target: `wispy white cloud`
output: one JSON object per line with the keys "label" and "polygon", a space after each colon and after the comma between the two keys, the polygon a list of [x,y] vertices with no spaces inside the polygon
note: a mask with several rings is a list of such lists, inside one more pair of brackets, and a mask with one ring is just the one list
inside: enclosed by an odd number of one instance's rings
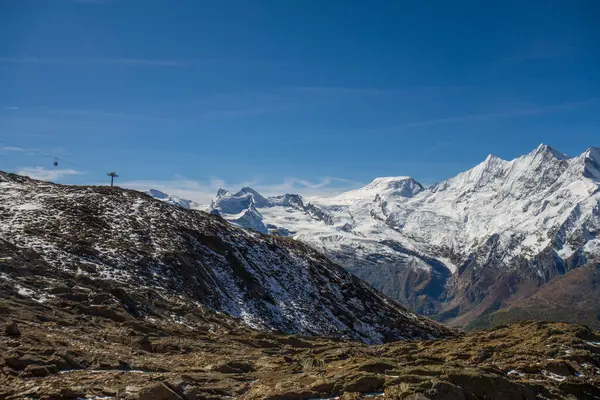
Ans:
{"label": "wispy white cloud", "polygon": [[13,111],[21,109],[19,108],[21,107],[13,106],[7,106],[6,109],[9,110],[13,110]]}
{"label": "wispy white cloud", "polygon": [[70,176],[77,175],[85,174],[85,172],[72,169],[66,169],[56,168],[50,169],[39,166],[34,167],[23,167],[18,169],[16,173],[20,175],[24,175],[35,179],[47,181],[52,181],[59,180],[62,178]]}
{"label": "wispy white cloud", "polygon": [[195,201],[202,204],[208,204],[214,197],[218,189],[223,188],[234,192],[243,187],[249,186],[256,190],[264,196],[274,196],[289,193],[297,193],[306,197],[319,196],[331,196],[361,186],[359,182],[340,178],[326,177],[315,182],[292,177],[284,178],[282,182],[274,183],[267,183],[256,180],[237,183],[228,183],[218,178],[213,178],[209,181],[203,182],[176,176],[173,180],[138,180],[121,182],[118,186],[144,191],[151,189],[156,189],[172,195]]}
{"label": "wispy white cloud", "polygon": [[135,113],[121,112],[93,109],[48,109],[46,108],[42,110],[52,114],[65,115],[77,117],[96,117],[117,118],[141,120],[156,121],[172,121],[172,119]]}
{"label": "wispy white cloud", "polygon": [[0,154],[16,153],[24,155],[36,155],[40,153],[39,149],[32,148],[28,148],[8,145],[9,146],[0,146]]}
{"label": "wispy white cloud", "polygon": [[338,86],[289,86],[278,88],[282,93],[301,94],[321,96],[341,97],[344,98],[349,96],[356,97],[382,97],[395,96],[412,95],[416,93],[429,94],[452,91],[457,91],[471,88],[471,86],[457,85],[450,85],[446,86],[418,86],[402,88],[396,88],[392,89],[388,88],[366,87]]}
{"label": "wispy white cloud", "polygon": [[372,88],[330,86],[292,86],[280,88],[284,91],[325,96],[381,96],[397,94],[402,91],[376,88]]}
{"label": "wispy white cloud", "polygon": [[204,111],[199,114],[198,117],[203,118],[240,118],[258,116],[272,114],[292,110],[296,107],[284,104],[273,104],[273,105],[233,107],[229,109],[219,109]]}
{"label": "wispy white cloud", "polygon": [[32,150],[33,149],[22,148],[24,147],[10,146],[2,146],[1,148],[0,146],[0,151],[5,152],[24,152]]}
{"label": "wispy white cloud", "polygon": [[182,60],[160,59],[126,58],[99,58],[77,57],[0,57],[0,63],[11,64],[42,64],[65,65],[112,65],[135,66],[171,67],[179,68],[189,66],[191,63]]}
{"label": "wispy white cloud", "polygon": [[84,4],[108,4],[112,1],[108,0],[72,0],[72,2]]}
{"label": "wispy white cloud", "polygon": [[58,57],[46,56],[42,57],[32,56],[0,56],[0,63],[9,64],[26,64],[78,66],[89,66],[108,65],[160,67],[180,68],[189,67],[216,66],[261,67],[268,66],[275,66],[279,64],[267,60],[242,59],[230,58],[180,59],[141,58],[131,57],[74,57],[64,56]]}
{"label": "wispy white cloud", "polygon": [[382,129],[384,131],[392,131],[420,127],[454,123],[470,122],[475,121],[482,121],[499,120],[530,116],[546,114],[554,112],[578,108],[600,102],[600,98],[591,98],[580,101],[566,102],[555,105],[516,109],[512,110],[486,113],[479,113],[456,116],[434,119],[419,121],[398,125]]}

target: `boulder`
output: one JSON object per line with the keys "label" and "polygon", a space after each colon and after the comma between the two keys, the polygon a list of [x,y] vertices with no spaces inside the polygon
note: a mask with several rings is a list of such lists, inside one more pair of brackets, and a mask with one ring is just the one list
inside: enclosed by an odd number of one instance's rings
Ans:
{"label": "boulder", "polygon": [[165,384],[164,383],[160,383],[153,386],[142,389],[139,393],[139,400],[183,400],[183,398]]}
{"label": "boulder", "polygon": [[7,336],[14,337],[20,337],[21,333],[18,324],[15,322],[11,323],[5,327],[5,333]]}

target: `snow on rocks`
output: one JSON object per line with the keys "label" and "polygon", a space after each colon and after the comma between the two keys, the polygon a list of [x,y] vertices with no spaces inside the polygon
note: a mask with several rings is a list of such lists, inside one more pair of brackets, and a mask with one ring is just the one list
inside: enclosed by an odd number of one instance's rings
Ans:
{"label": "snow on rocks", "polygon": [[[168,195],[156,200],[137,191],[106,187],[66,186],[51,184],[0,172],[2,183],[0,194],[0,239],[20,248],[37,252],[44,261],[62,273],[84,276],[91,280],[119,282],[132,290],[151,290],[170,299],[180,297],[190,304],[198,303],[243,319],[250,326],[270,330],[275,329],[290,333],[334,336],[374,343],[405,338],[432,338],[448,333],[446,329],[426,319],[417,317],[401,306],[391,301],[311,248],[297,241],[235,228],[220,218],[163,201]],[[255,201],[256,193],[246,188],[235,196],[248,199],[254,205],[263,205],[269,199],[259,198]],[[52,301],[50,297],[23,288],[22,295],[42,301]],[[143,304],[134,312],[144,316]],[[23,205],[32,203],[35,198],[36,208]],[[223,198],[230,195],[221,192]]]}

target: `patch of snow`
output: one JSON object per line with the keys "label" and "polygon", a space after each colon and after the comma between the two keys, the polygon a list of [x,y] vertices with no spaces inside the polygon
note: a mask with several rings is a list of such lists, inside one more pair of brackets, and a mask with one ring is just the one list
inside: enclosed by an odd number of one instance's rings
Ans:
{"label": "patch of snow", "polygon": [[553,380],[560,382],[564,381],[567,378],[564,376],[560,375],[544,370],[543,369],[542,374],[545,376]]}

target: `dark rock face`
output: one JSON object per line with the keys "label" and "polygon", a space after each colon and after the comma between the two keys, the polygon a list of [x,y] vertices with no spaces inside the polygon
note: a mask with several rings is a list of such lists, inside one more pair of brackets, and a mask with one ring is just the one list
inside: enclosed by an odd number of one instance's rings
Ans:
{"label": "dark rock face", "polygon": [[[36,300],[41,304],[52,302],[73,306],[87,314],[124,322],[128,315],[138,318],[156,318],[178,302],[193,306],[204,306],[240,318],[253,327],[292,333],[334,336],[372,343],[403,339],[440,337],[451,331],[431,321],[416,316],[398,304],[382,295],[307,245],[282,237],[270,236],[235,228],[219,217],[170,205],[138,192],[116,188],[64,186],[35,181],[9,174],[0,173],[2,188],[0,192],[0,254],[3,259],[0,270],[8,279],[2,281],[15,295]],[[186,315],[176,311],[171,318],[175,323],[186,323]]]}
{"label": "dark rock face", "polygon": [[17,337],[21,336],[21,332],[20,331],[17,323],[16,322],[12,322],[5,327],[5,334],[8,336]]}

